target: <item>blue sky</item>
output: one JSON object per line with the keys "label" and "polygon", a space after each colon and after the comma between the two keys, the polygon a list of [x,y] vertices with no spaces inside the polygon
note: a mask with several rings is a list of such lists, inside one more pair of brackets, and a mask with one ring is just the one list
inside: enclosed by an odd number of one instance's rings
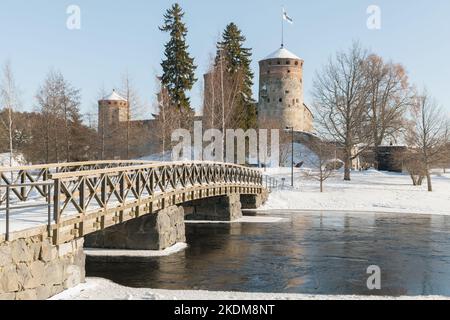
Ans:
{"label": "blue sky", "polygon": [[[201,80],[218,36],[228,22],[234,22],[240,27],[247,38],[247,46],[253,48],[253,68],[256,74],[254,91],[256,98],[258,77],[257,62],[280,46],[280,26],[281,8],[283,4],[295,23],[285,26],[285,42],[287,48],[305,60],[305,100],[309,104],[313,77],[336,51],[348,48],[354,40],[359,40],[363,45],[386,58],[404,64],[408,71],[411,81],[420,87],[425,86],[450,113],[450,0],[424,0],[350,0],[346,1],[324,0],[310,1],[288,0],[221,0],[178,1],[186,12],[185,20],[189,30],[188,39],[190,51],[198,66],[197,77]],[[93,112],[100,87],[109,90],[119,85],[122,73],[128,71],[144,102],[151,105],[154,100],[156,88],[154,77],[161,72],[160,65],[167,36],[157,29],[162,23],[162,15],[174,1],[150,0],[73,0],[69,1],[55,0],[1,0],[0,21],[0,64],[10,58],[22,95],[23,109],[30,110],[35,106],[34,96],[39,86],[50,68],[59,69],[72,84],[82,90],[82,112]],[[81,8],[81,30],[70,30],[66,29],[67,7],[74,4]],[[368,15],[365,11],[369,5],[378,5],[381,10],[381,30],[369,30],[366,26]],[[191,92],[193,105],[199,107],[201,103],[200,80]]]}

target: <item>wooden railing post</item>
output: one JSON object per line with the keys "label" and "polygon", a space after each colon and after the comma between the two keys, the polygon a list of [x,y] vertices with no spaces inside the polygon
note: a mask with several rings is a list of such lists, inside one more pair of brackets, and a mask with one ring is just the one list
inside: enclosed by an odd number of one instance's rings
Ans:
{"label": "wooden railing post", "polygon": [[80,177],[81,181],[79,187],[79,205],[83,212],[84,214],[86,209],[85,196],[85,186],[86,188],[85,181],[86,177]]}
{"label": "wooden railing post", "polygon": [[[20,178],[20,182],[21,184],[25,184],[26,180],[26,172],[27,171],[23,170],[19,172]],[[26,201],[26,187],[21,187],[20,189],[21,201]]]}
{"label": "wooden railing post", "polygon": [[53,242],[55,245],[59,243],[59,226],[61,214],[60,209],[60,201],[61,183],[60,179],[55,179],[54,182],[54,189],[53,187],[54,196],[53,194],[54,200],[54,219],[56,227],[55,228],[53,234]]}

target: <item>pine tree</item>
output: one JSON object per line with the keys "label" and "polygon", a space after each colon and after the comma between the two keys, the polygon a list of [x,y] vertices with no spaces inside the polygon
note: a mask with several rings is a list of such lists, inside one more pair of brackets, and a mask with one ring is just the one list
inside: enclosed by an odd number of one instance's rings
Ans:
{"label": "pine tree", "polygon": [[170,40],[165,46],[165,58],[161,64],[163,70],[163,74],[161,78],[162,84],[167,90],[172,102],[182,114],[193,116],[193,110],[190,105],[190,100],[185,91],[191,90],[196,81],[195,74],[196,67],[194,64],[194,59],[190,57],[186,40],[187,30],[186,26],[182,21],[184,14],[181,7],[176,3],[168,10],[164,16],[164,25],[158,29],[170,33]]}
{"label": "pine tree", "polygon": [[252,97],[252,93],[253,79],[254,75],[250,68],[252,54],[251,49],[243,46],[246,39],[242,34],[241,30],[233,22],[226,26],[222,36],[222,40],[217,45],[216,65],[219,66],[221,58],[226,66],[226,71],[230,77],[239,77],[239,96],[234,109],[233,126],[244,129],[255,128],[257,119],[256,108],[256,103]]}

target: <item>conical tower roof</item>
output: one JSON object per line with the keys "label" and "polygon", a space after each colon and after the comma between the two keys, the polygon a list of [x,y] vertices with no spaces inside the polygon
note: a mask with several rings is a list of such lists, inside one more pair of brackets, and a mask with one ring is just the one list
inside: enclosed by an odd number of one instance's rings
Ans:
{"label": "conical tower roof", "polygon": [[110,95],[109,95],[103,98],[104,101],[122,101],[126,102],[127,100],[121,96],[114,90],[113,91]]}
{"label": "conical tower roof", "polygon": [[277,59],[291,59],[302,60],[301,58],[296,55],[285,48],[283,47],[282,47],[277,50],[269,55],[265,58],[262,60]]}

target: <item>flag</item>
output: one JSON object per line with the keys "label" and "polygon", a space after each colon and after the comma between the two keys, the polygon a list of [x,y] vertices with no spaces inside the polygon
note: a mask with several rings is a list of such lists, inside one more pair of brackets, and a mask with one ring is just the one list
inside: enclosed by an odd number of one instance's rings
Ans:
{"label": "flag", "polygon": [[293,24],[293,20],[292,18],[288,16],[287,12],[283,9],[283,19],[287,21],[288,23]]}

